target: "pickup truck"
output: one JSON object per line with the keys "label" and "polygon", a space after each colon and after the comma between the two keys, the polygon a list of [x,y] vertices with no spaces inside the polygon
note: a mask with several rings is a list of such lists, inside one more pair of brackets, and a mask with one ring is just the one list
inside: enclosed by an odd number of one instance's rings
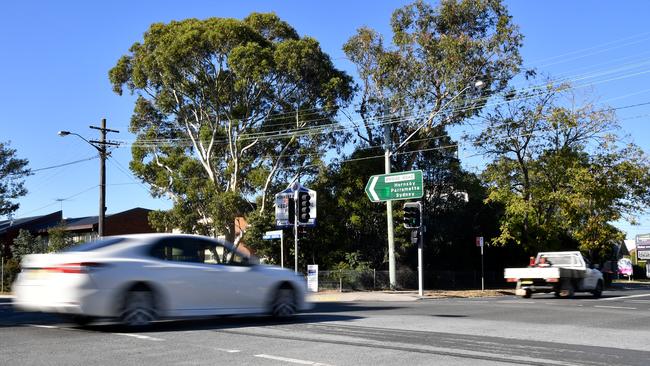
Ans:
{"label": "pickup truck", "polygon": [[531,259],[530,265],[525,268],[506,268],[503,275],[508,282],[516,282],[516,295],[529,299],[533,293],[554,293],[556,297],[572,297],[576,291],[581,292],[591,292],[596,299],[601,296],[603,289],[603,274],[588,262],[579,251],[568,251],[564,252],[539,252],[535,259]]}

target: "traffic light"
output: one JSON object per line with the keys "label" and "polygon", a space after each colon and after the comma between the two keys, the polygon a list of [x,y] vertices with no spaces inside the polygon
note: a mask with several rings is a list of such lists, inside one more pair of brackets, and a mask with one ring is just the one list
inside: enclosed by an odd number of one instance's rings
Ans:
{"label": "traffic light", "polygon": [[311,217],[310,214],[311,207],[310,202],[311,197],[309,192],[298,192],[298,223],[308,223]]}
{"label": "traffic light", "polygon": [[412,229],[418,229],[421,225],[421,202],[408,202],[404,204],[404,214],[403,223],[405,228]]}

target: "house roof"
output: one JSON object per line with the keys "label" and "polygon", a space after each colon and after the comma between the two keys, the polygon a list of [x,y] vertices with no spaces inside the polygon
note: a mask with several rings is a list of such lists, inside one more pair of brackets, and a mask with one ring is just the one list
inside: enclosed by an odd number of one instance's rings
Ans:
{"label": "house roof", "polygon": [[0,234],[3,234],[11,230],[17,230],[23,228],[29,228],[30,231],[38,231],[45,228],[51,227],[53,222],[60,221],[62,216],[62,211],[58,211],[48,214],[44,215],[21,218],[9,220],[0,221]]}

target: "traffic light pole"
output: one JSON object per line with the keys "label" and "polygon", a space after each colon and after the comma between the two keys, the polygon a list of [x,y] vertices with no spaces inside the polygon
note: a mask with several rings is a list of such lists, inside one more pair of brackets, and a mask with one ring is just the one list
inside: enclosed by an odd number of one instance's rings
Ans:
{"label": "traffic light pole", "polygon": [[298,221],[299,217],[298,202],[298,189],[294,193],[294,253],[295,257],[294,262],[295,260],[294,269],[295,273],[298,274],[298,242],[299,238],[298,231]]}

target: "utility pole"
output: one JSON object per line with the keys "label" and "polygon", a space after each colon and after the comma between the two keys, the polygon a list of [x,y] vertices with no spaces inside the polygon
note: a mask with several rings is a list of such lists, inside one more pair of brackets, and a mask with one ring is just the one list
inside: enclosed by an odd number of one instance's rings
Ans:
{"label": "utility pole", "polygon": [[[392,200],[386,201],[387,225],[388,246],[389,274],[389,285],[391,290],[396,290],[396,274],[394,248],[394,227],[393,223]],[[391,147],[390,124],[384,122],[384,132],[385,154],[385,173],[388,174],[391,172],[391,167],[390,158],[391,154],[390,147]]]}
{"label": "utility pole", "polygon": [[111,142],[106,140],[106,136],[107,132],[119,133],[119,131],[106,128],[106,120],[104,117],[101,121],[101,127],[93,126],[88,126],[92,129],[100,130],[100,140],[88,140],[82,136],[76,133],[68,131],[59,131],[57,135],[61,136],[74,135],[80,138],[93,147],[99,152],[100,160],[100,191],[99,204],[98,227],[98,234],[100,238],[104,235],[104,221],[106,208],[105,201],[105,190],[106,182],[105,171],[106,173],[105,164],[105,160],[110,154],[107,150],[107,146],[119,146],[119,142]]}
{"label": "utility pole", "polygon": [[92,129],[100,130],[100,140],[90,140],[90,143],[99,151],[100,157],[100,189],[99,206],[98,229],[98,235],[100,238],[104,236],[104,226],[106,207],[105,203],[106,187],[106,159],[108,155],[107,150],[107,145],[119,145],[119,143],[106,141],[107,132],[119,133],[119,131],[106,128],[106,119],[102,117],[101,123],[101,127],[93,126],[88,126]]}

